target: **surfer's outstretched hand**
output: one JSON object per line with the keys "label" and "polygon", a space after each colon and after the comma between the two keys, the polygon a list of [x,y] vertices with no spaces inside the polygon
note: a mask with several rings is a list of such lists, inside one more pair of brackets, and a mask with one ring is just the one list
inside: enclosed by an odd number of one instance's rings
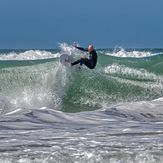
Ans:
{"label": "surfer's outstretched hand", "polygon": [[77,47],[76,43],[73,43],[73,47],[77,48],[75,47]]}

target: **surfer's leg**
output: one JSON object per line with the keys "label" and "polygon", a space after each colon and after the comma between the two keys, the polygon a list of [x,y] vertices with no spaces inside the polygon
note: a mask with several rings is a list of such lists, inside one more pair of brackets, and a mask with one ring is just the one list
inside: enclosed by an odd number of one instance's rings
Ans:
{"label": "surfer's leg", "polygon": [[72,65],[72,66],[80,63],[81,66],[84,62],[85,60],[85,58],[82,58],[70,64]]}
{"label": "surfer's leg", "polygon": [[95,66],[92,65],[90,61],[91,60],[89,60],[85,58],[82,58],[70,64],[72,65],[72,66],[80,63],[81,66],[83,64],[86,65],[88,68],[93,69]]}
{"label": "surfer's leg", "polygon": [[83,59],[80,59],[70,64],[72,65],[72,66],[80,63],[81,65],[83,61]]}

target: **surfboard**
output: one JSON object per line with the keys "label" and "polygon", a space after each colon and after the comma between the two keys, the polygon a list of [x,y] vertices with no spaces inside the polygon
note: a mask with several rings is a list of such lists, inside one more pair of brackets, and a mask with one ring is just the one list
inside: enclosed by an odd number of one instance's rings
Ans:
{"label": "surfboard", "polygon": [[67,54],[62,54],[60,57],[60,63],[66,66],[71,64],[73,61],[74,60],[73,57]]}

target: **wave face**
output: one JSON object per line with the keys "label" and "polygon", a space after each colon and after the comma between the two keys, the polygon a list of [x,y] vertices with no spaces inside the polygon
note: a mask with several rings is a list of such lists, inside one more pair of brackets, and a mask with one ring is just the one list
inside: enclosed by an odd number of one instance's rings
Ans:
{"label": "wave face", "polygon": [[162,73],[163,61],[162,50],[126,51],[121,49],[117,50],[97,50],[98,56],[98,65],[93,71],[83,66],[81,70],[76,67],[65,67],[59,63],[59,57],[63,52],[73,56],[76,59],[80,57],[83,53],[65,44],[60,44],[61,50],[59,51],[48,51],[32,50],[13,52],[9,51],[8,53],[3,52],[0,56],[0,89],[1,91],[0,96],[1,112],[6,113],[19,108],[27,108],[27,109],[40,107],[61,108],[65,111],[70,112],[75,112],[87,110],[93,110],[98,109],[104,106],[108,106],[124,102],[131,102],[147,100],[151,100],[162,97],[163,93],[163,85],[162,87],[163,78]]}
{"label": "wave face", "polygon": [[0,122],[0,162],[85,162],[156,162],[163,162],[162,151],[162,138],[163,130],[162,126],[163,118],[163,49],[124,49],[120,48],[110,49],[101,49],[97,50],[98,56],[98,64],[94,70],[90,70],[83,65],[79,70],[79,66],[66,67],[59,63],[59,56],[66,53],[77,59],[84,53],[64,43],[60,45],[60,50],[0,50],[0,111],[1,115]]}

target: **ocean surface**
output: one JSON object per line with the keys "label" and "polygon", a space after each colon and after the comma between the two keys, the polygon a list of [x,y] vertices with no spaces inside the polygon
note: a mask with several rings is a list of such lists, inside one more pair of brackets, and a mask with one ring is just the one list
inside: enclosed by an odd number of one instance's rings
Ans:
{"label": "ocean surface", "polygon": [[97,66],[93,71],[83,65],[80,69],[77,65],[72,67],[62,65],[59,61],[60,54],[68,54],[77,59],[82,55],[86,54],[63,42],[57,50],[34,50],[30,49],[22,50],[9,50],[4,49],[0,50],[0,149],[0,162],[5,163],[86,163],[163,163],[163,49],[124,49],[119,47],[112,49],[97,49],[98,57],[98,62]]}

